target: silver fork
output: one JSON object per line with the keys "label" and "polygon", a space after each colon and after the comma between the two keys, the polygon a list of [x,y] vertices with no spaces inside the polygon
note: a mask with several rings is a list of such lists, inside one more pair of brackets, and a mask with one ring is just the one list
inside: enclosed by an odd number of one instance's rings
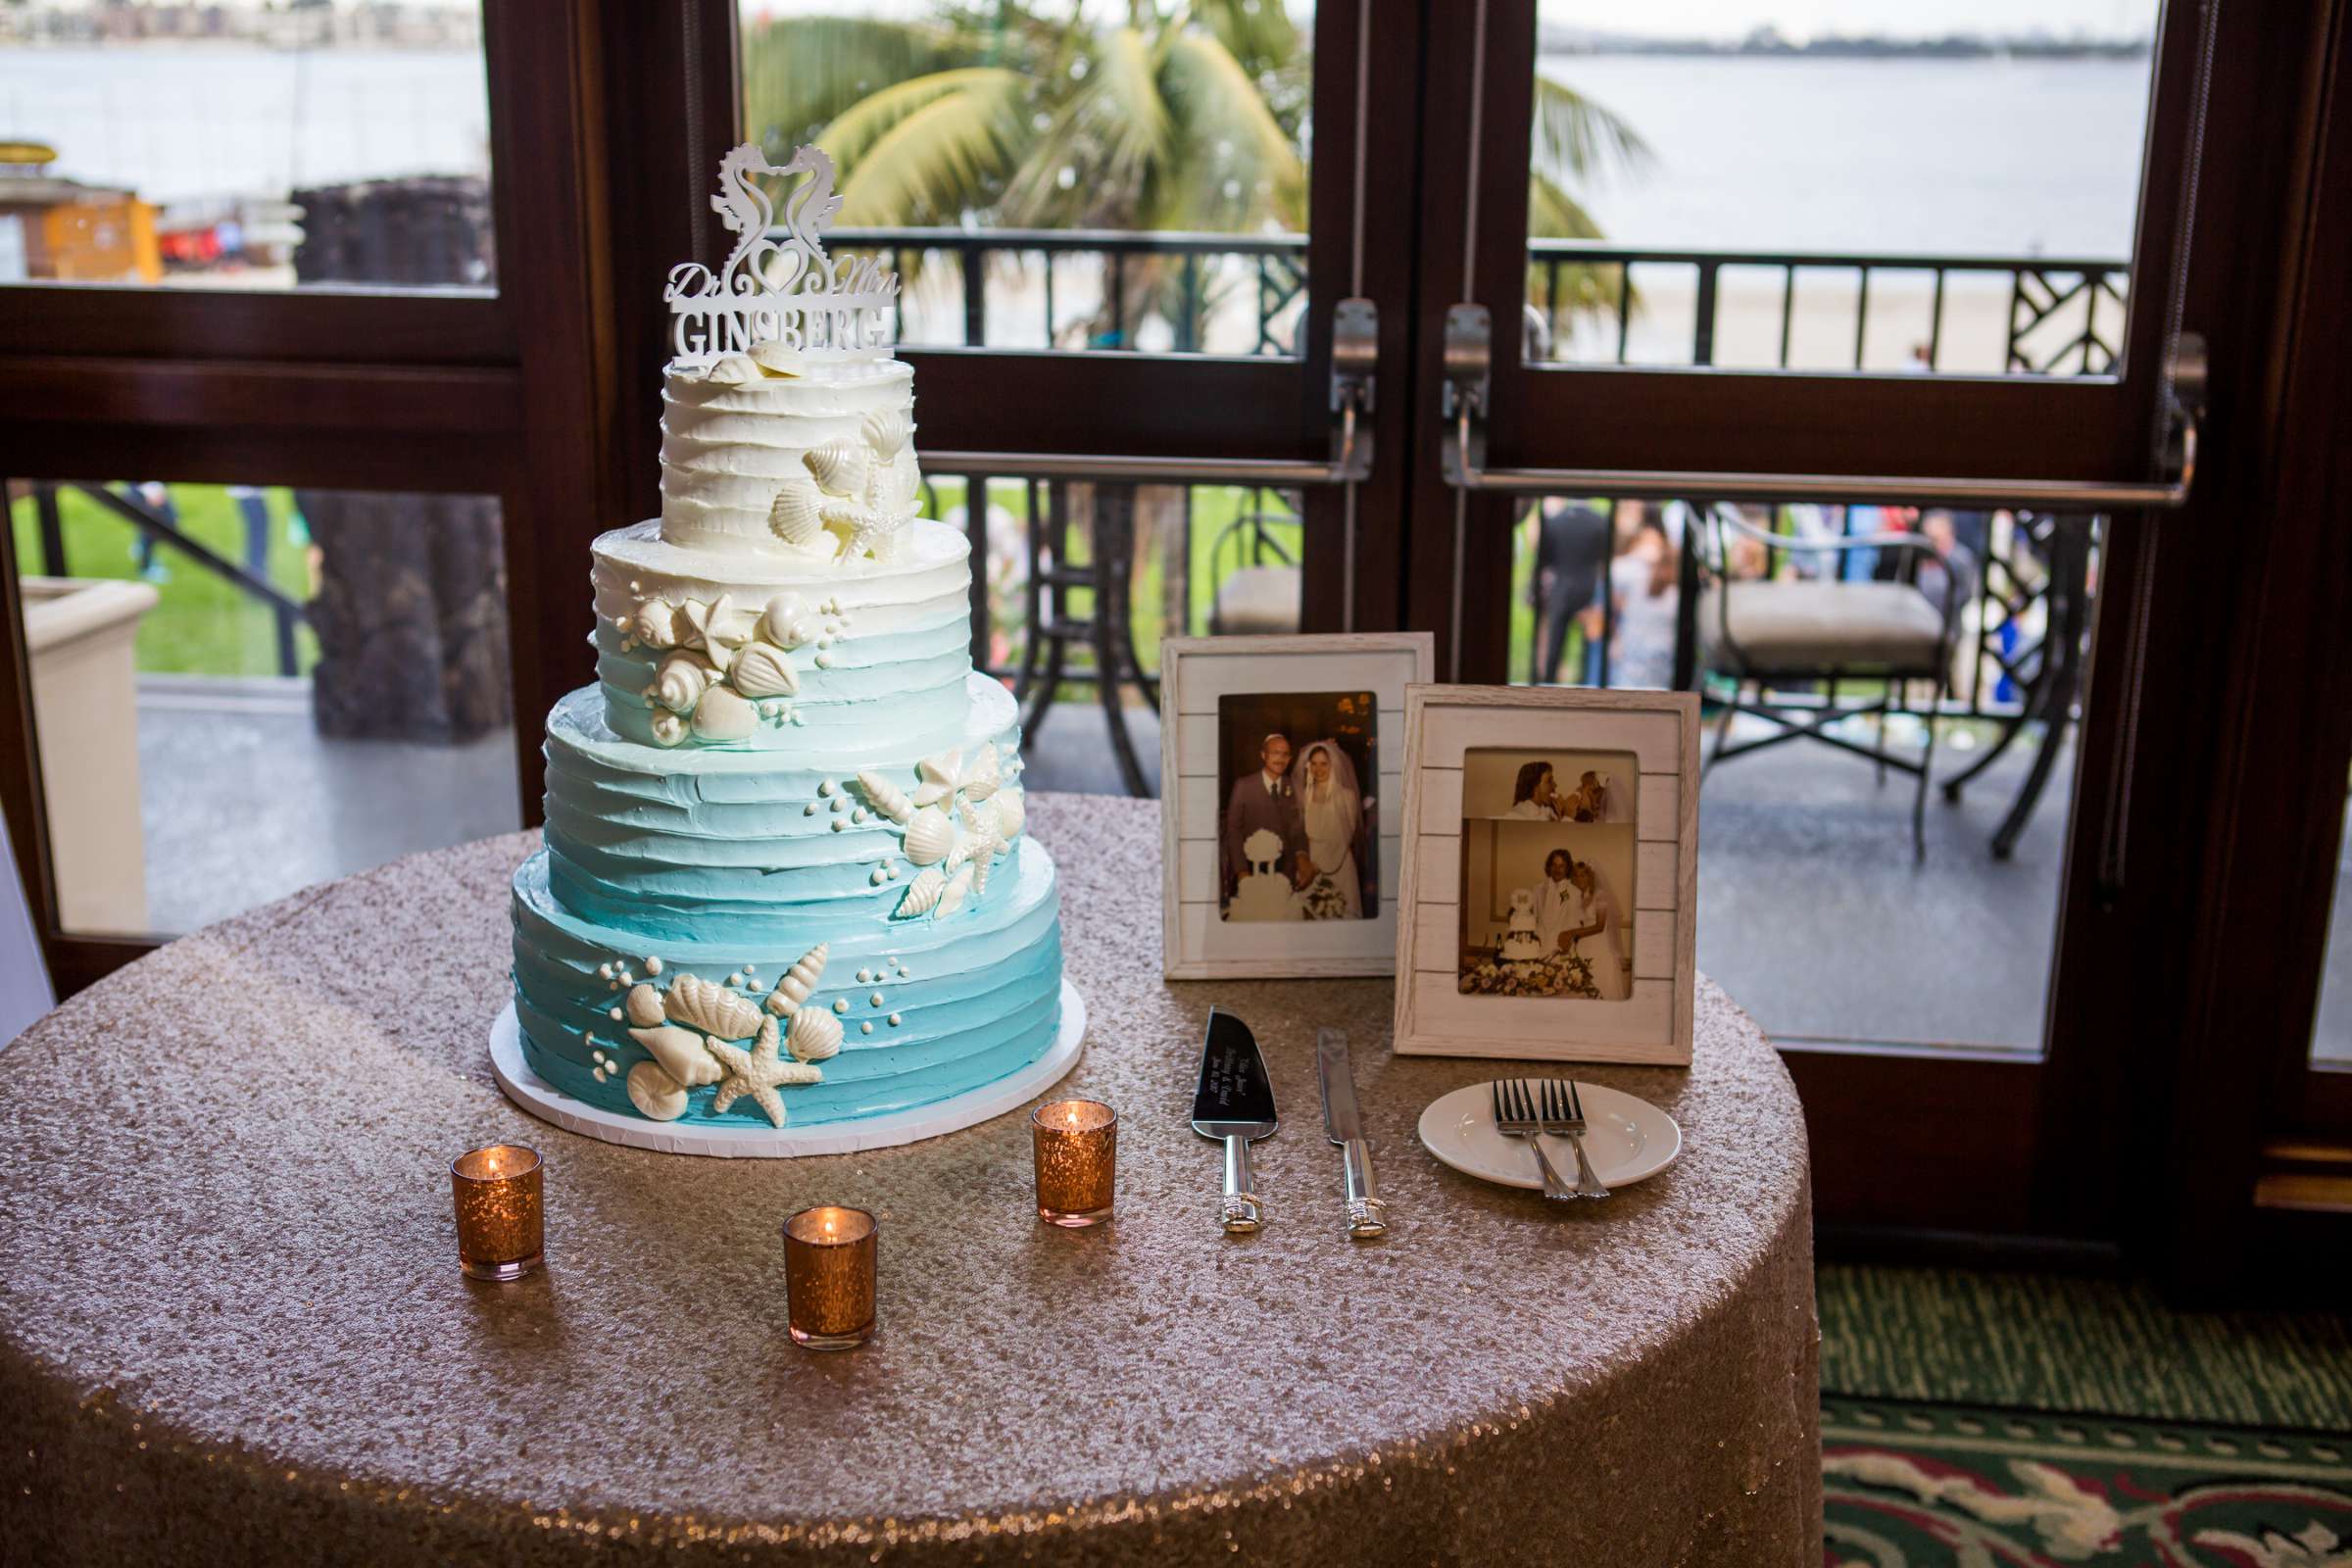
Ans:
{"label": "silver fork", "polygon": [[1543,1181],[1544,1197],[1549,1200],[1572,1200],[1578,1196],[1576,1190],[1563,1180],[1542,1146],[1541,1137],[1544,1129],[1537,1117],[1534,1100],[1525,1081],[1496,1080],[1492,1086],[1494,1127],[1502,1136],[1525,1140],[1536,1155]]}
{"label": "silver fork", "polygon": [[1585,1151],[1583,1139],[1587,1126],[1575,1081],[1546,1080],[1542,1085],[1541,1126],[1544,1133],[1568,1138],[1576,1155],[1579,1173],[1574,1193],[1580,1198],[1607,1199],[1611,1191],[1600,1182]]}

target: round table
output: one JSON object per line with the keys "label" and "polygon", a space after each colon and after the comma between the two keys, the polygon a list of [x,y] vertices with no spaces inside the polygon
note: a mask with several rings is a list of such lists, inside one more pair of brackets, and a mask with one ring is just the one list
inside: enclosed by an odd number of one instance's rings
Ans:
{"label": "round table", "polygon": [[[1567,1207],[1458,1176],[1419,1148],[1416,1115],[1440,1092],[1494,1074],[1491,1063],[1390,1056],[1386,981],[1164,983],[1159,972],[1159,826],[1152,802],[1041,796],[1031,825],[1062,866],[1068,967],[1092,1011],[1085,1058],[1063,1088],[1110,1101],[1122,1118],[1116,1220],[1089,1233],[1035,1222],[1024,1115],[897,1150],[779,1162],[669,1156],[577,1138],[527,1117],[494,1087],[483,1042],[506,994],[509,873],[536,842],[519,834],[415,858],[303,893],[177,941],[74,998],[0,1055],[0,1536],[25,1563],[792,1561],[1819,1563],[1821,1542],[1808,1169],[1800,1105],[1770,1046],[1720,990],[1701,982],[1692,1068],[1583,1070],[1668,1107],[1686,1131],[1679,1162],[1605,1203]],[[1203,1019],[1212,1001],[1250,1020],[1266,1052],[1285,1126],[1256,1152],[1269,1227],[1246,1241],[1214,1229],[1220,1156],[1186,1122]],[[785,1337],[779,1218],[820,1200],[864,1204],[880,1215],[880,1333],[857,1353],[808,1354]],[[548,1269],[516,1286],[470,1283],[457,1271],[447,1161],[494,1140],[526,1140],[546,1152]],[[1313,1032],[1346,1026],[1396,1230],[1379,1244],[1348,1243],[1312,1073]]]}

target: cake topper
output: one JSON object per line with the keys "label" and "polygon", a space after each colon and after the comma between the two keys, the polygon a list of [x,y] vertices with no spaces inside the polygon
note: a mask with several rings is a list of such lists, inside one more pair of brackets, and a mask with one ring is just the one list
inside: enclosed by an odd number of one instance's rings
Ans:
{"label": "cake topper", "polygon": [[[802,145],[784,166],[772,166],[760,146],[746,143],[727,152],[720,165],[719,189],[710,204],[738,241],[716,272],[699,263],[683,263],[670,271],[664,297],[673,315],[672,339],[676,365],[699,368],[770,342],[819,359],[858,359],[877,356],[889,347],[888,316],[898,293],[900,279],[870,257],[839,261],[827,256],[821,237],[843,202],[835,192],[832,157],[815,145]],[[779,230],[772,202],[759,179],[808,176],[788,191]]]}

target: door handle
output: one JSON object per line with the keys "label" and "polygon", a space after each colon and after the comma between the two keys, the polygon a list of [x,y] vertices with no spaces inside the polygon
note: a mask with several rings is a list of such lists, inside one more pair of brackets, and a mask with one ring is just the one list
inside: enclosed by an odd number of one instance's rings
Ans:
{"label": "door handle", "polygon": [[1367,419],[1375,405],[1378,335],[1378,309],[1369,299],[1349,298],[1335,305],[1329,404],[1337,418],[1330,461],[922,450],[923,467],[934,472],[978,474],[992,477],[1091,480],[1133,483],[1230,484],[1273,488],[1301,488],[1360,483],[1371,477],[1374,460],[1373,435]]}
{"label": "door handle", "polygon": [[1448,486],[1464,491],[1522,495],[1556,494],[1629,499],[2011,508],[2076,513],[2144,509],[2171,510],[2185,506],[2194,479],[2205,367],[2202,339],[2183,332],[2172,374],[2168,420],[2168,479],[2140,482],[1591,468],[1490,467],[1486,464],[1486,417],[1491,405],[1491,319],[1484,306],[1457,303],[1446,313],[1442,472]]}

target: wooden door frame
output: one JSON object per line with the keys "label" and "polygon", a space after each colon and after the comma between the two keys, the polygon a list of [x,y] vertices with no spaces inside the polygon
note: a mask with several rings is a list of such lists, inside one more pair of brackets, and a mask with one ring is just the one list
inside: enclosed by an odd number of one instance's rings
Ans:
{"label": "wooden door frame", "polygon": [[[2237,504],[2245,458],[2227,449],[2260,396],[2280,278],[2260,236],[2291,233],[2281,176],[2294,158],[2299,109],[2278,83],[2302,79],[2315,33],[2242,8],[2223,13],[2184,325],[2216,339],[2215,380],[2196,508],[2183,516],[2113,518],[2103,558],[2104,599],[2093,625],[2093,683],[2078,756],[2131,758],[2129,769],[2079,767],[2050,992],[2048,1052],[2041,1060],[1951,1052],[1783,1048],[1806,1104],[1815,1152],[1816,1212],[1828,1246],[1916,1253],[1924,1239],[1941,1238],[1943,1252],[2113,1262],[2132,1233],[2131,1161],[2143,1156],[2147,1086],[2129,1070],[2131,1046],[2185,1003],[2179,972],[2143,972],[2179,918],[2174,887],[2150,863],[2184,830],[2192,785],[2172,766],[2204,719],[2204,677],[2183,638],[2165,639],[2211,582],[2211,562],[2162,543]],[[2135,289],[2123,373],[2104,385],[1952,377],[1756,374],[1714,370],[1523,370],[1516,332],[1496,333],[1489,448],[1496,465],[2116,478],[2143,473],[2157,447],[2155,377],[2162,361],[2163,288]],[[1429,36],[1424,141],[1431,170],[1469,168],[1472,84],[1484,79],[1478,114],[1487,144],[1475,183],[1425,175],[1431,232],[1480,231],[1475,275],[1465,278],[1461,254],[1425,247],[1417,364],[1418,443],[1435,449],[1445,304],[1474,297],[1499,321],[1516,320],[1524,291],[1525,143],[1532,105],[1535,0],[1487,0],[1484,60],[1465,5]],[[1438,631],[1443,665],[1453,629],[1454,509],[1468,521],[1460,545],[1469,584],[1508,584],[1510,500],[1455,496],[1426,460],[1413,470],[1413,569],[1408,623]],[[2160,40],[2135,256],[2151,280],[2168,272],[2183,196],[2179,156],[2191,122],[2201,7],[2173,5]],[[1458,679],[1505,679],[1508,615],[1466,589]]]}

